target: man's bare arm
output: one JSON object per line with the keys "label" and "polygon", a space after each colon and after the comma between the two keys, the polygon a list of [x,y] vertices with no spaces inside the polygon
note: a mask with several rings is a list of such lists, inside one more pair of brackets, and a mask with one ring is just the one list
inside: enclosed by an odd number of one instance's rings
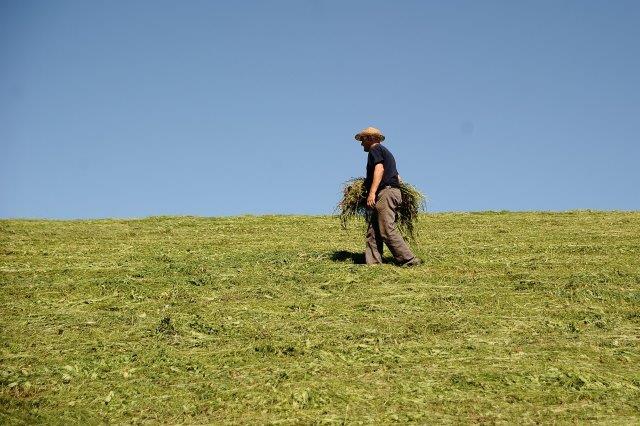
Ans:
{"label": "man's bare arm", "polygon": [[384,171],[384,167],[382,163],[378,163],[374,169],[372,182],[368,196],[367,201],[367,205],[372,208],[375,204],[375,195],[377,191],[379,185],[382,179]]}

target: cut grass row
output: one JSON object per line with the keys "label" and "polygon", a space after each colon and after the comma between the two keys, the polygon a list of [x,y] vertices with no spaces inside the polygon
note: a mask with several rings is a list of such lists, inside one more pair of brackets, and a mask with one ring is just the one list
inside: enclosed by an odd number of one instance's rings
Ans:
{"label": "cut grass row", "polygon": [[418,224],[419,238],[413,249],[427,262],[418,268],[357,265],[364,242],[358,226],[344,233],[334,217],[276,216],[220,218],[156,217],[140,220],[47,221],[0,220],[0,422],[5,423],[131,422],[200,423],[416,422],[435,421],[492,422],[565,422],[608,421],[631,424],[640,420],[640,213],[582,211],[561,213],[459,213],[422,215]]}

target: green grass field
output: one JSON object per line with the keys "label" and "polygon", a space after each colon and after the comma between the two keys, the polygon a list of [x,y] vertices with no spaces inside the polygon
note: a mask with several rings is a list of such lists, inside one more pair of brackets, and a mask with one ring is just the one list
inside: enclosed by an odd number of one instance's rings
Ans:
{"label": "green grass field", "polygon": [[358,264],[364,244],[359,224],[344,232],[335,217],[283,216],[217,218],[157,217],[140,220],[98,220],[76,221],[0,220],[0,423],[241,423],[264,424],[433,422],[478,423],[597,423],[639,424],[640,414],[640,212],[627,213],[582,211],[561,213],[459,213],[422,215],[419,224],[420,239],[413,247],[426,264],[414,269],[387,264],[373,268]]}

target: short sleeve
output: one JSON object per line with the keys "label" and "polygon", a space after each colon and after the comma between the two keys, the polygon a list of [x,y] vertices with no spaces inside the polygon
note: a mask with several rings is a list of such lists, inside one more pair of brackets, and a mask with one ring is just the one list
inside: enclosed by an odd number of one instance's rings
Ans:
{"label": "short sleeve", "polygon": [[379,163],[383,163],[384,159],[383,154],[381,149],[374,149],[369,152],[370,159],[372,165],[375,165]]}

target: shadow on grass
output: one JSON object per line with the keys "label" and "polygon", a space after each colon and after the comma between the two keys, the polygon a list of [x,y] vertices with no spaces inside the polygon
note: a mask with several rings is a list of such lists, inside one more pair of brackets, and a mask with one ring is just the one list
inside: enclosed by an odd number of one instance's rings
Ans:
{"label": "shadow on grass", "polygon": [[342,251],[336,251],[332,253],[330,257],[332,261],[341,262],[350,261],[355,264],[365,264],[365,257],[363,252],[356,253],[347,251],[340,250]]}

